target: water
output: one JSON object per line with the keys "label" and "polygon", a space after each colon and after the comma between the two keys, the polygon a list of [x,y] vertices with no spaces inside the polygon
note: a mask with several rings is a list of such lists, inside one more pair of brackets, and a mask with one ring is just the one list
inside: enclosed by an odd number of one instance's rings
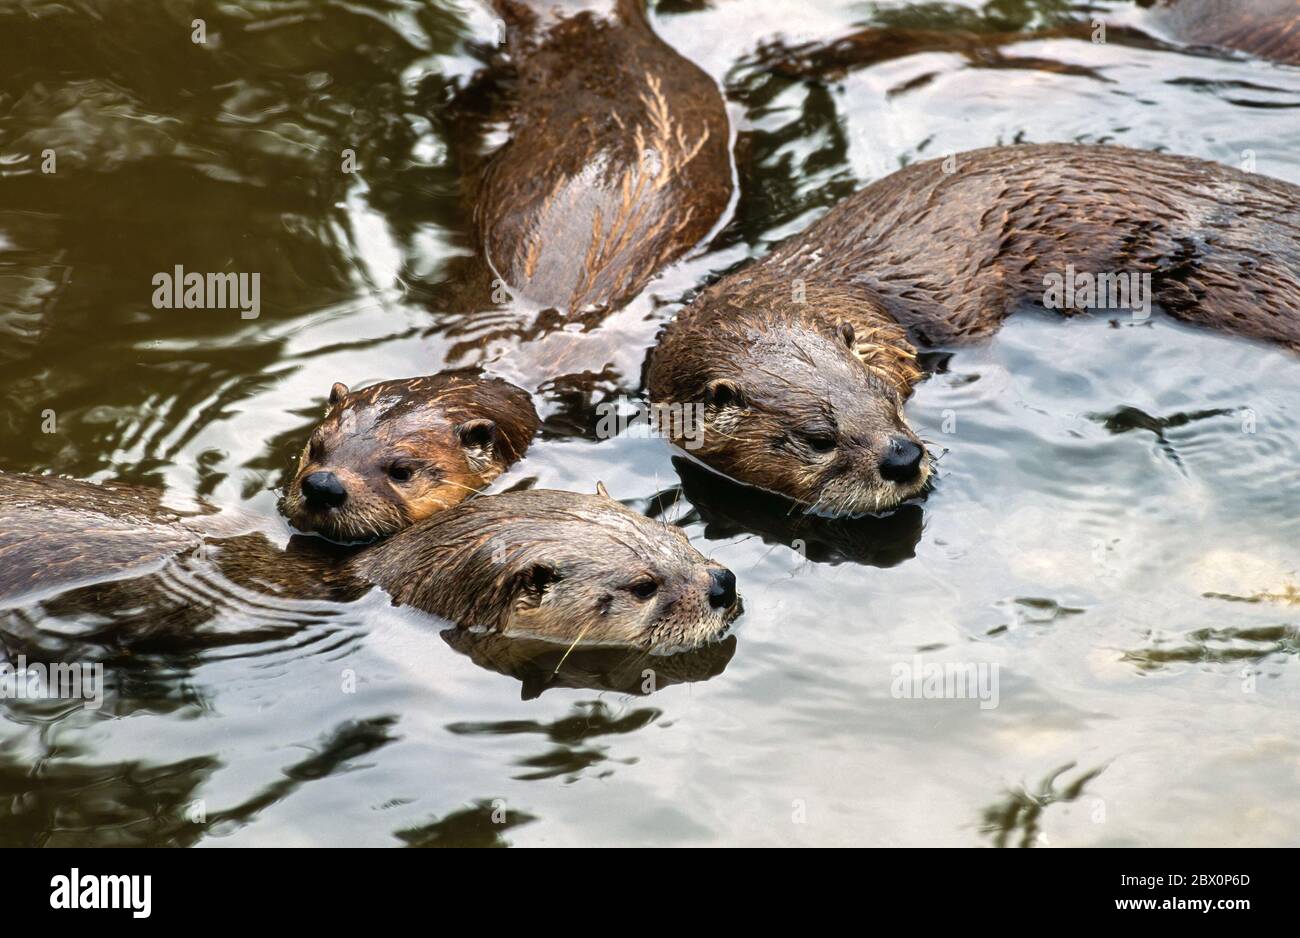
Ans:
{"label": "water", "polygon": [[[1064,39],[1011,42],[995,61],[921,50],[817,84],[777,78],[753,55],[763,39],[836,37],[858,23],[1008,30],[1050,25],[1073,14],[1064,2],[916,5],[661,3],[656,28],[727,87],[743,191],[733,217],[707,249],[669,271],[583,342],[610,367],[587,385],[544,390],[545,437],[501,483],[591,490],[601,478],[614,496],[683,525],[697,546],[737,572],[747,609],[734,640],[648,696],[615,660],[589,660],[586,675],[547,684],[547,667],[514,667],[501,649],[453,648],[434,623],[372,594],[352,603],[262,604],[232,588],[177,574],[180,595],[213,599],[215,642],[113,661],[103,709],[8,701],[0,729],[0,843],[59,844],[758,844],[989,845],[1292,844],[1300,840],[1300,608],[1297,604],[1300,362],[1276,350],[1172,324],[1020,315],[991,343],[938,356],[908,412],[942,458],[935,492],[891,518],[816,524],[709,478],[654,439],[595,440],[594,403],[637,389],[645,348],[688,291],[798,230],[852,189],[910,161],[999,142],[1069,140],[1118,143],[1206,157],[1300,183],[1300,72],[1242,58]],[[436,105],[479,68],[495,24],[479,7],[420,2],[225,3],[18,0],[0,10],[0,469],[157,484],[177,506],[200,499],[274,520],[275,493],[333,381],[361,384],[491,358],[499,374],[537,384],[540,355],[505,332],[484,353],[478,340],[503,322],[450,319],[438,309],[438,285],[472,247],[452,134]],[[261,272],[262,314],[152,309],[150,277],[175,266]],[[997,700],[900,698],[896,675],[934,664],[998,665]],[[47,629],[73,635],[94,623],[50,616]],[[190,42],[194,17],[207,18],[209,43]],[[1140,12],[1114,3],[1113,22],[1140,22]],[[38,172],[45,147],[59,154],[54,175]],[[349,147],[361,169],[338,171]]]}

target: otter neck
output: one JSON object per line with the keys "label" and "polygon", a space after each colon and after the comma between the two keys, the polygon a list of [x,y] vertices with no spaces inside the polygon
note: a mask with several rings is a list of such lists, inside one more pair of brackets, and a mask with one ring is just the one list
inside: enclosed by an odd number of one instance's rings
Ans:
{"label": "otter neck", "polygon": [[850,323],[854,330],[854,353],[864,366],[891,384],[903,398],[909,397],[915,384],[925,375],[917,362],[917,351],[908,339],[906,329],[885,310],[882,302],[865,287],[859,291],[845,292],[841,294],[835,307],[830,312],[833,319]]}
{"label": "otter neck", "polygon": [[[397,604],[408,605],[459,624],[491,628],[502,627],[510,609],[509,581],[496,577],[501,565],[491,562],[491,536],[481,531],[482,541],[466,547],[470,532],[440,519],[421,523],[365,548],[346,564],[346,573],[351,579],[383,589]],[[485,549],[488,556],[479,556]]]}

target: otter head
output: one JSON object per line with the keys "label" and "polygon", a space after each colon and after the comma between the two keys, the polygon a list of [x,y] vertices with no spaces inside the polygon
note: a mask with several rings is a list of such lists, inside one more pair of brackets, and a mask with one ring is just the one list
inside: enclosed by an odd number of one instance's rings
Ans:
{"label": "otter head", "polygon": [[569,644],[619,645],[664,653],[695,648],[722,638],[741,609],[734,574],[696,552],[680,529],[646,518],[605,495],[602,488],[595,496],[548,490],[519,491],[473,499],[363,552],[354,567],[366,579],[386,589],[395,600],[450,619],[460,625]]}
{"label": "otter head", "polygon": [[877,512],[895,507],[924,488],[930,473],[928,454],[904,417],[903,405],[920,373],[902,328],[880,316],[866,317],[863,298],[809,293],[800,304],[775,298],[770,293],[744,289],[731,297],[705,295],[702,312],[671,324],[653,355],[648,377],[650,394],[670,438],[696,458],[732,478],[786,496],[816,513],[840,516]]}
{"label": "otter head", "polygon": [[312,432],[281,500],[281,512],[298,530],[316,532],[339,542],[382,538],[459,503],[488,484],[524,454],[539,423],[527,393],[507,382],[454,372],[433,376],[383,382],[354,393],[338,382],[330,390],[325,418]]}

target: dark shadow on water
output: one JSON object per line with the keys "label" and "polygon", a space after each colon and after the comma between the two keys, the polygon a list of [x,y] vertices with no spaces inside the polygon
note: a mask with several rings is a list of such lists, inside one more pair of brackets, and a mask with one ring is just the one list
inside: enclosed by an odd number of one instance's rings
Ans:
{"label": "dark shadow on water", "polygon": [[[361,768],[356,762],[397,738],[390,731],[397,718],[384,716],[343,723],[312,748],[312,755],[282,770],[282,776],[237,806],[220,810],[196,796],[222,764],[214,755],[160,765],[134,761],[99,765],[75,763],[52,757],[25,759],[13,751],[14,743],[0,743],[0,846],[192,846],[207,836],[225,836],[255,821],[263,810],[283,800],[310,782]],[[61,753],[63,759],[77,756],[77,752]]]}
{"label": "dark shadow on water", "polygon": [[682,485],[653,496],[650,517],[660,517],[684,499],[691,509],[675,522],[682,525],[698,521],[704,524],[704,536],[710,540],[723,540],[746,534],[759,535],[765,543],[786,545],[800,551],[812,562],[836,564],[850,562],[879,567],[890,567],[912,558],[923,533],[924,512],[920,504],[906,504],[889,514],[849,518],[826,518],[808,514],[785,498],[731,481],[684,457],[675,457],[673,463]]}
{"label": "dark shadow on water", "polygon": [[221,764],[211,756],[192,758],[169,764],[153,764],[136,761],[107,764],[82,764],[43,759],[31,765],[0,745],[0,847],[77,846],[118,847],[166,846],[191,846],[203,837],[203,827],[189,819],[196,794]]}
{"label": "dark shadow on water", "polygon": [[1069,763],[1055,770],[1041,782],[1034,792],[1025,787],[1007,793],[1003,799],[984,809],[980,832],[990,836],[995,847],[1028,847],[1049,845],[1040,827],[1043,813],[1052,804],[1076,801],[1083,793],[1085,786],[1104,771],[1105,765],[1089,770],[1062,788],[1057,787],[1057,780],[1077,764]]}
{"label": "dark shadow on water", "polygon": [[508,808],[503,801],[480,799],[472,807],[452,812],[436,820],[420,826],[398,830],[394,835],[408,847],[423,848],[454,847],[507,847],[511,845],[503,835],[509,830],[537,820],[535,815]]}
{"label": "dark shadow on water", "polygon": [[571,784],[590,774],[602,779],[612,774],[616,763],[636,760],[612,760],[608,754],[608,747],[593,742],[602,737],[627,735],[638,732],[658,720],[663,712],[656,708],[638,707],[618,714],[600,700],[576,704],[571,715],[554,721],[513,720],[451,723],[445,728],[453,734],[468,736],[543,736],[552,746],[539,754],[522,756],[514,762],[525,770],[514,776],[516,780],[537,781],[560,778]]}
{"label": "dark shadow on water", "polygon": [[[1261,665],[1272,655],[1300,656],[1300,628],[1292,623],[1265,626],[1209,628],[1196,629],[1146,648],[1130,649],[1123,653],[1122,660],[1145,672],[1155,672],[1179,665]],[[1245,674],[1234,669],[1228,674],[1245,679]]]}
{"label": "dark shadow on water", "polygon": [[521,699],[530,700],[553,688],[589,689],[644,696],[670,685],[708,680],[722,673],[734,654],[737,644],[734,636],[693,651],[661,656],[634,649],[611,647],[573,648],[559,643],[512,637],[463,629],[449,629],[442,632],[442,637],[453,649],[467,656],[479,667],[515,678],[521,683]]}

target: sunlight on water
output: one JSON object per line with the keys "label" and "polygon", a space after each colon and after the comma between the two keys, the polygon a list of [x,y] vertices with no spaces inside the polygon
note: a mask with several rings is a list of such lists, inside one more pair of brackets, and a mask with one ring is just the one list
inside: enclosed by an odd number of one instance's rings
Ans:
{"label": "sunlight on water", "polygon": [[[275,500],[334,380],[352,385],[477,363],[537,391],[544,436],[496,485],[592,490],[599,479],[618,500],[682,526],[698,549],[735,570],[747,610],[732,641],[664,668],[663,687],[644,695],[639,658],[590,652],[556,679],[557,654],[458,634],[375,593],[347,602],[270,600],[180,565],[170,572],[170,614],[196,613],[206,642],[125,655],[92,650],[105,617],[139,612],[49,604],[0,612],[3,633],[89,651],[107,662],[106,699],[99,711],[5,700],[0,728],[0,844],[774,844],[979,845],[1294,844],[1300,836],[1299,605],[1300,362],[1282,351],[1171,323],[1018,315],[993,341],[935,356],[908,413],[941,462],[934,492],[890,517],[820,522],[716,478],[654,438],[596,439],[596,404],[639,392],[645,352],[691,290],[801,229],[857,187],[911,162],[985,145],[1051,141],[1105,142],[1200,156],[1300,184],[1300,71],[1238,56],[1115,39],[1012,38],[991,58],[943,49],[907,49],[821,81],[784,76],[759,52],[765,42],[833,39],[861,25],[1026,31],[1070,21],[1069,5],[1051,2],[936,4],[661,2],[656,29],[726,89],[742,195],[718,235],[592,332],[529,336],[530,310],[451,313],[446,290],[475,245],[458,169],[468,147],[443,107],[489,60],[498,24],[480,5],[414,1],[293,6],[94,0],[59,6],[28,0],[0,7],[0,469],[157,484],[176,508],[204,501],[256,517],[278,545],[289,540]],[[261,311],[153,309],[151,276],[176,266],[261,273]],[[898,674],[931,665],[997,666],[997,703],[900,696]],[[212,41],[199,48],[188,37],[195,10],[208,18]],[[1114,23],[1140,25],[1144,13],[1115,2]],[[44,149],[58,151],[57,173],[40,172]]]}

